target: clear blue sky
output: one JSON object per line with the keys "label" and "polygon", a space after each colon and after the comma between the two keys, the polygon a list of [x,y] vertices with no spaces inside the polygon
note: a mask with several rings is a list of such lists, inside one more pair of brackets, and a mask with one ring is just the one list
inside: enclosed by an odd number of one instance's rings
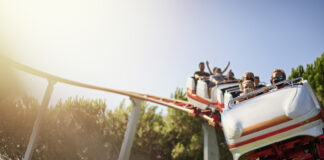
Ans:
{"label": "clear blue sky", "polygon": [[[276,68],[283,68],[289,76],[292,67],[311,63],[324,52],[324,1],[316,0],[285,0],[267,1],[263,0],[237,1],[231,1],[205,0],[201,1],[185,0],[176,1],[172,0],[154,1],[149,0],[129,1],[87,0],[83,1],[71,0],[46,1],[42,0],[18,1],[0,1],[0,21],[2,25],[0,32],[0,47],[17,61],[51,73],[82,82],[118,89],[135,91],[168,97],[178,87],[185,88],[186,79],[198,69],[198,62],[208,60],[212,66],[224,67],[228,61],[232,61],[230,67],[238,78],[246,71],[251,71],[260,76],[262,81],[268,82],[271,71]],[[75,95],[104,98],[115,107],[123,97],[92,91],[57,85],[52,102],[59,98]],[[45,83],[29,78],[25,78],[27,83],[37,82],[28,88],[35,91],[37,97],[44,90]],[[41,85],[43,89],[36,89]]]}

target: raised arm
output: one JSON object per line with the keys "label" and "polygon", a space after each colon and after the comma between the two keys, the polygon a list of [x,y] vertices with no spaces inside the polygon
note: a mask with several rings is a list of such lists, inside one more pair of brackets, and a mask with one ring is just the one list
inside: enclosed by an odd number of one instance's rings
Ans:
{"label": "raised arm", "polygon": [[210,75],[214,75],[213,74],[209,66],[209,62],[207,61],[206,60],[206,65],[210,73]]}
{"label": "raised arm", "polygon": [[223,75],[224,71],[225,73],[228,68],[230,64],[230,60],[227,65],[222,72]]}

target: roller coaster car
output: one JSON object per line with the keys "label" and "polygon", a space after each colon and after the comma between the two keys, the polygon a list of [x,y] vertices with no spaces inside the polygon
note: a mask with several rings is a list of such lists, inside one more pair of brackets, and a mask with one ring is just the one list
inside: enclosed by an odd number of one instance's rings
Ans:
{"label": "roller coaster car", "polygon": [[189,102],[200,109],[204,110],[213,108],[222,112],[224,107],[224,94],[227,90],[234,89],[238,89],[239,87],[238,83],[237,82],[233,82],[225,83],[218,84],[211,88],[208,88],[207,82],[204,80],[197,80],[197,86],[193,77],[189,77],[187,81],[187,94]]}
{"label": "roller coaster car", "polygon": [[[296,157],[303,159],[324,159],[324,143],[322,114],[320,105],[315,95],[308,82],[300,78],[290,81],[288,80],[271,86],[260,89],[246,95],[234,98],[231,91],[225,93],[225,102],[230,98],[229,103],[221,116],[224,134],[229,148],[232,153],[235,160],[240,159],[260,159],[264,160],[277,159],[296,159]],[[290,84],[282,89],[273,89],[268,92],[236,104],[237,99],[256,94],[261,93],[267,88],[269,89],[274,88],[282,83]],[[298,79],[300,82],[294,84]]]}

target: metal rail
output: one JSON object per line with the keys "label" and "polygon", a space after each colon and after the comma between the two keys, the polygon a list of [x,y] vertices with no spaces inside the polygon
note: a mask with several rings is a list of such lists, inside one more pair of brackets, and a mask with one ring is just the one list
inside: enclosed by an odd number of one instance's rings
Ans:
{"label": "metal rail", "polygon": [[[129,123],[127,127],[128,128],[125,134],[125,139],[120,154],[119,159],[128,159],[130,152],[136,128],[136,124],[138,119],[139,113],[139,105],[141,100],[151,102],[169,107],[175,109],[186,112],[190,115],[195,115],[202,120],[207,121],[210,125],[214,127],[219,124],[215,122],[215,117],[211,114],[209,112],[196,114],[197,108],[196,108],[188,102],[169,98],[165,98],[151,95],[128,91],[119,90],[107,88],[102,87],[79,82],[67,79],[44,72],[22,64],[16,62],[8,58],[9,65],[21,71],[37,76],[47,79],[49,83],[44,97],[42,103],[42,107],[37,114],[37,118],[34,125],[27,149],[23,158],[25,160],[30,160],[32,157],[33,151],[37,140],[37,136],[41,121],[42,116],[42,112],[48,105],[53,89],[55,83],[62,83],[80,87],[85,88],[114,93],[130,97],[133,101],[137,101],[137,102],[134,106],[132,113],[130,116],[133,122]],[[218,156],[215,157],[207,156],[203,159],[218,159]],[[208,148],[204,147],[206,153],[212,152]],[[204,141],[209,141],[208,135],[206,140],[206,136]]]}
{"label": "metal rail", "polygon": [[[114,93],[138,99],[145,101],[151,102],[162,105],[182,111],[186,112],[191,115],[194,114],[194,110],[192,109],[193,105],[186,101],[178,100],[151,95],[128,91],[119,90],[108,88],[92,85],[71,80],[67,79],[47,73],[33,68],[26,65],[21,64],[10,59],[8,59],[8,63],[17,69],[30,74],[48,79],[48,80],[52,80],[58,83],[63,83],[84,88],[92,89],[107,92]],[[197,116],[200,118],[205,121],[206,121],[210,124],[214,124],[214,122],[213,118],[208,115],[205,115],[201,116]]]}
{"label": "metal rail", "polygon": [[38,70],[37,70],[26,65],[21,64],[11,60],[9,60],[9,64],[10,64],[15,68],[22,71],[41,77],[58,82],[67,84],[84,88],[92,89],[97,90],[114,93],[134,98],[155,103],[179,110],[190,113],[192,113],[192,110],[187,108],[188,107],[193,107],[190,103],[185,101],[172,99],[168,98],[164,98],[156,96],[128,91],[119,90],[102,87],[88,84],[75,81],[63,78]]}

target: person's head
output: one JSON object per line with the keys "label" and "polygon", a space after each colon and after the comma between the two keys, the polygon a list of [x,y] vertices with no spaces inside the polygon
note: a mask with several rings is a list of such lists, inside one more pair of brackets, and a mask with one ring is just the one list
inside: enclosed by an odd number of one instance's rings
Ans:
{"label": "person's head", "polygon": [[244,73],[242,77],[242,81],[250,80],[254,82],[254,74],[251,72],[248,72]]}
{"label": "person's head", "polygon": [[276,69],[272,71],[271,76],[271,83],[273,84],[286,80],[286,76],[285,72],[281,69]]}
{"label": "person's head", "polygon": [[255,86],[259,85],[260,81],[259,76],[255,76],[254,78],[254,82]]}
{"label": "person's head", "polygon": [[220,68],[217,68],[216,71],[215,75],[216,74],[222,74],[222,72]]}
{"label": "person's head", "polygon": [[204,71],[205,66],[204,63],[205,62],[200,62],[199,65],[199,69],[200,71]]}
{"label": "person's head", "polygon": [[232,70],[229,70],[228,74],[227,75],[228,78],[234,78],[234,72],[233,74]]}
{"label": "person's head", "polygon": [[243,82],[242,85],[242,93],[246,94],[255,90],[254,83],[254,82],[250,80],[247,80]]}

